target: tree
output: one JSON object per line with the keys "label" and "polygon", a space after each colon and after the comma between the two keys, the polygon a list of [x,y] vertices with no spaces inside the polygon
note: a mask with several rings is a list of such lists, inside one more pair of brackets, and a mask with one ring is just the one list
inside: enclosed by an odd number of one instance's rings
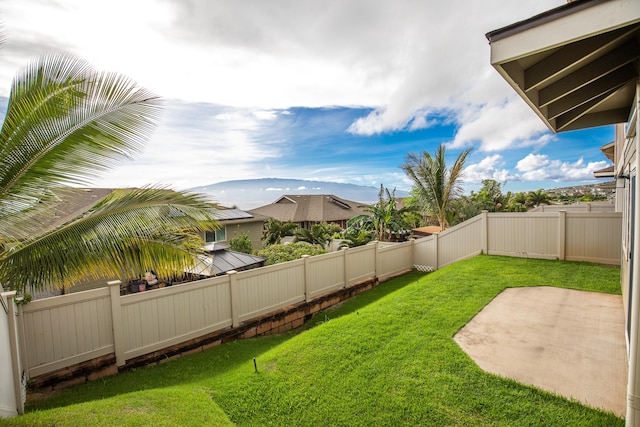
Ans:
{"label": "tree", "polygon": [[234,237],[229,241],[231,251],[232,250],[238,252],[246,253],[251,255],[253,251],[252,244],[248,232],[244,232]]}
{"label": "tree", "polygon": [[544,190],[540,189],[538,190],[529,192],[526,197],[526,205],[529,207],[537,207],[541,204],[549,204],[549,196]]}
{"label": "tree", "polygon": [[439,225],[444,229],[448,224],[448,218],[451,202],[461,194],[461,188],[459,184],[465,161],[471,149],[464,150],[456,159],[451,169],[447,168],[445,157],[445,147],[442,143],[438,148],[434,156],[424,150],[421,155],[414,153],[408,153],[405,163],[401,167],[413,183],[414,194],[425,211],[437,219]]}
{"label": "tree", "polygon": [[519,192],[514,194],[508,193],[508,196],[505,201],[505,210],[509,212],[527,212],[526,199],[526,194],[522,192]]}
{"label": "tree", "polygon": [[329,224],[325,222],[316,224],[312,224],[310,229],[298,228],[295,232],[295,237],[294,242],[305,242],[319,246],[324,249],[331,241],[333,235],[337,232],[341,231],[340,227],[336,224]]}
{"label": "tree", "polygon": [[262,239],[266,247],[267,246],[275,244],[280,244],[281,240],[286,236],[293,236],[295,231],[298,227],[297,224],[289,221],[285,222],[274,218],[269,218],[266,222],[264,228]]}
{"label": "tree", "polygon": [[362,214],[352,218],[347,221],[347,229],[365,230],[372,231],[376,239],[382,241],[390,241],[392,235],[401,231],[405,230],[406,226],[404,214],[415,210],[415,207],[409,207],[397,208],[397,200],[395,196],[395,189],[391,192],[381,184],[378,196],[378,201],[373,205],[363,208],[368,214]]}
{"label": "tree", "polygon": [[353,228],[349,229],[349,228],[343,231],[343,241],[341,246],[352,247],[362,246],[374,240],[375,234],[371,231],[363,229],[358,230]]}
{"label": "tree", "polygon": [[295,242],[297,243],[271,245],[258,251],[256,255],[267,258],[265,265],[271,265],[291,261],[301,258],[304,255],[317,255],[326,253],[325,250],[305,242]]}
{"label": "tree", "polygon": [[[115,191],[84,214],[57,228],[40,234],[37,219],[50,211],[55,188],[70,185],[84,185],[99,173],[111,168],[117,161],[139,152],[155,128],[161,108],[160,98],[120,74],[95,72],[86,62],[65,54],[52,54],[43,57],[23,69],[14,79],[0,136],[0,240],[4,248],[0,254],[0,285],[19,290],[71,286],[82,277],[134,277],[152,266],[160,274],[181,271],[193,265],[201,246],[197,231],[216,225],[213,219],[213,205],[202,196],[150,187]],[[26,232],[30,237],[24,240],[17,239]]]}

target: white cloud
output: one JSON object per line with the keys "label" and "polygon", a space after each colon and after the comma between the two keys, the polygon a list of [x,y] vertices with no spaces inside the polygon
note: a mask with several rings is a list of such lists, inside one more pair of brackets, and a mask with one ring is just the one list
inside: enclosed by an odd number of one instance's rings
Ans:
{"label": "white cloud", "polygon": [[266,145],[263,140],[265,132],[268,136],[269,126],[278,112],[271,111],[266,114],[261,110],[245,109],[234,109],[208,104],[191,104],[173,100],[167,103],[163,121],[141,155],[137,157],[134,169],[130,162],[124,162],[117,168],[96,181],[95,185],[122,186],[140,186],[148,184],[170,184],[175,188],[183,189],[216,182],[235,179],[260,178],[268,175],[269,162],[282,156],[287,144],[272,137]]}
{"label": "white cloud", "polygon": [[475,142],[480,142],[479,150],[488,152],[505,150],[510,148],[533,147],[540,148],[550,141],[553,137],[541,121],[521,100],[513,99],[511,101],[502,103],[490,103],[480,106],[468,106],[458,114],[457,120],[461,125],[450,145],[451,148],[458,148],[468,146]]}
{"label": "white cloud", "polygon": [[568,162],[555,159],[550,159],[548,155],[540,155],[531,153],[519,161],[516,165],[516,169],[521,172],[520,176],[523,181],[541,181],[545,180],[564,181],[573,181],[594,180],[593,172],[608,166],[608,162],[604,161],[590,162],[585,164],[583,157],[574,162]]}
{"label": "white cloud", "polygon": [[507,169],[503,168],[504,164],[503,157],[497,153],[486,157],[479,162],[465,167],[463,173],[462,180],[467,183],[478,183],[485,179],[493,179],[499,182],[504,182],[515,179],[514,178]]}
{"label": "white cloud", "polygon": [[372,135],[400,130],[410,131],[428,128],[444,119],[458,126],[448,148],[474,147],[488,156],[465,169],[465,182],[479,180],[592,179],[591,170],[606,166],[606,161],[589,163],[554,160],[540,153],[522,159],[511,173],[501,154],[507,149],[529,147],[538,150],[555,138],[489,64],[489,46],[484,33],[563,4],[566,0],[541,0],[537,2],[451,0],[438,2],[419,0],[327,0],[323,1],[265,0],[230,1],[226,0],[156,0],[93,2],[82,0],[5,0],[0,7],[9,38],[1,53],[5,67],[0,68],[0,95],[7,93],[17,66],[26,64],[27,60],[54,48],[71,52],[87,59],[98,68],[122,72],[170,100],[162,123],[142,156],[110,173],[102,182],[111,185],[140,185],[160,181],[184,188],[226,180],[278,176],[316,177],[323,180],[407,189],[411,186],[404,174],[389,171],[389,165],[376,167],[279,164],[291,147],[282,129],[276,129],[280,118],[293,115],[286,108],[350,106],[374,108],[371,113],[353,121],[348,132],[359,135]]}
{"label": "white cloud", "polygon": [[551,163],[547,155],[539,155],[531,153],[524,158],[519,161],[516,165],[516,169],[520,171],[525,173],[530,172],[543,168]]}

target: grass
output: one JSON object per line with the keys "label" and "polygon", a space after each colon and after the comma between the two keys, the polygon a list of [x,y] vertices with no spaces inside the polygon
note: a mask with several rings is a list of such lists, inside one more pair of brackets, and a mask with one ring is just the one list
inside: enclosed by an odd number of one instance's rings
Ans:
{"label": "grass", "polygon": [[[504,288],[523,286],[553,286],[620,294],[618,268],[590,264],[485,256],[479,256],[452,265],[430,274],[411,273],[385,283],[317,316],[301,329],[285,334],[229,343],[198,354],[67,389],[45,400],[30,404],[26,415],[2,421],[0,425],[51,426],[61,425],[250,426],[395,426],[400,425],[459,426],[623,426],[625,421],[612,415],[482,371],[453,341],[453,335]],[[258,373],[254,372],[253,357],[258,365]]]}

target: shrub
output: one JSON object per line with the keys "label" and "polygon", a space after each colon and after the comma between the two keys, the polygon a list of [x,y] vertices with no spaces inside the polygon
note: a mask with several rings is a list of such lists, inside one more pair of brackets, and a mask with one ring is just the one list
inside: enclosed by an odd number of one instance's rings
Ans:
{"label": "shrub", "polygon": [[271,265],[281,263],[298,259],[302,257],[302,255],[312,255],[310,256],[326,253],[325,250],[305,242],[295,242],[297,243],[272,245],[257,252],[257,256],[267,257],[266,265]]}

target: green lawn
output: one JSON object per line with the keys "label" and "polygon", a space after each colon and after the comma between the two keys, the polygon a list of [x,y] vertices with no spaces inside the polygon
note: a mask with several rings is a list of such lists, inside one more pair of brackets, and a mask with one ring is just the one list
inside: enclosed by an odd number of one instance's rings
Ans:
{"label": "green lawn", "polygon": [[[188,425],[293,426],[451,426],[495,425],[512,426],[623,426],[623,420],[614,416],[518,383],[485,373],[454,343],[452,336],[505,287],[549,285],[619,294],[619,268],[589,264],[486,256],[477,256],[429,274],[413,273],[394,279],[317,316],[301,329],[285,334],[230,343],[201,353],[64,390],[60,394],[29,406],[27,415],[0,422],[0,425],[50,426],[57,425],[127,425],[184,426]],[[257,360],[258,373],[254,372],[253,357]]]}

